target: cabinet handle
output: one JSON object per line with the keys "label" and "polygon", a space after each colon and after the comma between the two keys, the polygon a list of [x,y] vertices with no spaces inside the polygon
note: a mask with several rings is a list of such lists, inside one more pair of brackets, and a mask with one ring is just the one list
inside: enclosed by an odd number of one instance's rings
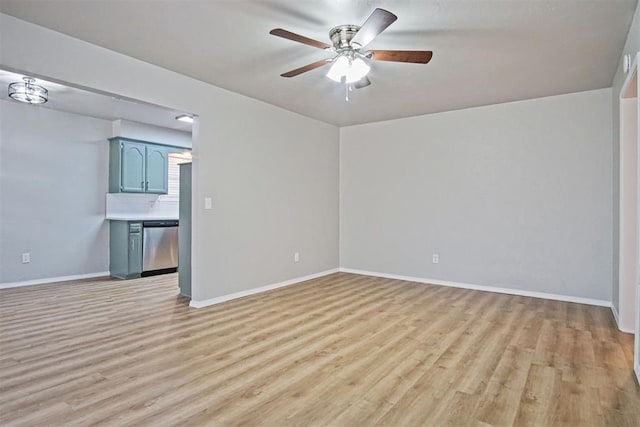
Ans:
{"label": "cabinet handle", "polygon": [[131,250],[133,251],[135,248],[135,240],[132,239],[131,242]]}
{"label": "cabinet handle", "polygon": [[144,181],[141,181],[141,189],[143,189],[143,191],[145,187],[144,186],[145,182],[144,184]]}
{"label": "cabinet handle", "polygon": [[149,183],[147,180],[145,186],[145,191],[148,191]]}

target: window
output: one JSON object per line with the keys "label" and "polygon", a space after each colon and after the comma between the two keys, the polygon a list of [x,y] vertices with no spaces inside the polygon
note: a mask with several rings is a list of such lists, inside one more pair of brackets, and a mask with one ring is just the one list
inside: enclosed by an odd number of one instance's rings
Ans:
{"label": "window", "polygon": [[179,164],[191,161],[191,151],[183,153],[172,153],[168,155],[168,194],[159,196],[161,200],[175,201],[179,200],[179,191],[180,171]]}

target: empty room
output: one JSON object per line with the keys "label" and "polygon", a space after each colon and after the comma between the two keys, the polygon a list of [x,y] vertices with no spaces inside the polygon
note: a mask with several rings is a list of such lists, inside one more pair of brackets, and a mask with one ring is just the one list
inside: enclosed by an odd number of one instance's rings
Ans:
{"label": "empty room", "polygon": [[239,0],[0,0],[0,426],[162,425],[233,426],[640,426],[640,117],[638,79],[640,56],[640,8],[637,0]]}

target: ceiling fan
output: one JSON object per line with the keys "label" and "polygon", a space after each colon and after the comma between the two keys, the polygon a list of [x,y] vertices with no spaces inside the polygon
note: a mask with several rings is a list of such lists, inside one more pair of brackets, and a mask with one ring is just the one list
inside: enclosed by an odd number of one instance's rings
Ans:
{"label": "ceiling fan", "polygon": [[397,16],[386,10],[377,7],[367,19],[362,26],[349,24],[337,26],[330,30],[329,35],[332,45],[302,36],[280,28],[271,30],[270,34],[312,46],[336,54],[333,58],[320,60],[282,74],[281,77],[293,77],[308,71],[330,64],[332,65],[327,74],[329,78],[337,82],[345,82],[347,97],[349,90],[362,88],[372,84],[367,75],[370,70],[369,60],[400,62],[427,64],[432,59],[432,51],[396,50],[366,50],[365,47],[377,36],[396,20]]}

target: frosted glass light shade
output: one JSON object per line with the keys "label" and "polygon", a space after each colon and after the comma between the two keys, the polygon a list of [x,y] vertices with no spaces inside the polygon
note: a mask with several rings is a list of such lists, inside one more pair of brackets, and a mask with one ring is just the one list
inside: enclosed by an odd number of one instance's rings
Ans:
{"label": "frosted glass light shade", "polygon": [[192,124],[194,123],[194,117],[190,115],[186,114],[183,114],[176,117],[175,118],[176,120],[187,123]]}
{"label": "frosted glass light shade", "polygon": [[351,65],[346,74],[346,83],[353,83],[360,80],[367,75],[370,70],[370,66],[364,61],[360,58],[355,58],[351,63]]}
{"label": "frosted glass light shade", "polygon": [[334,62],[326,75],[327,77],[339,83],[342,79],[342,77],[346,75],[350,67],[349,59],[345,56],[339,56]]}
{"label": "frosted glass light shade", "polygon": [[353,83],[360,80],[370,72],[370,66],[365,61],[358,57],[354,59],[350,59],[347,55],[340,55],[334,62],[326,75],[331,79],[337,82],[341,82],[344,77],[347,83]]}

